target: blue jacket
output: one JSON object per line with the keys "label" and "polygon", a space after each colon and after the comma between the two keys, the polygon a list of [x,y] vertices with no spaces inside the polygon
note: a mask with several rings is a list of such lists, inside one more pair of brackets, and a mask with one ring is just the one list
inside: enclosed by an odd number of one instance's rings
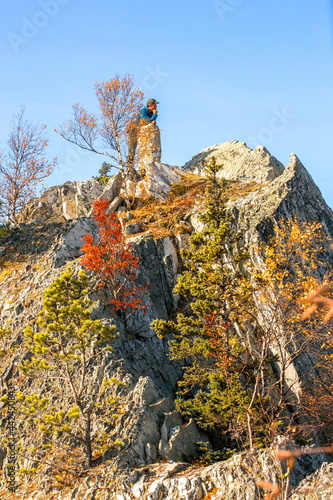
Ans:
{"label": "blue jacket", "polygon": [[151,111],[149,111],[148,107],[143,107],[142,109],[141,107],[137,120],[138,122],[142,119],[146,121],[148,123],[152,122],[157,119],[158,114]]}

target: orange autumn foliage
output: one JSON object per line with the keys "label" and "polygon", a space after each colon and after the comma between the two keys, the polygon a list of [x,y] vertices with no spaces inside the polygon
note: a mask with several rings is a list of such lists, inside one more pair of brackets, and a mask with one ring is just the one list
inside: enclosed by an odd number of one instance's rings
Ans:
{"label": "orange autumn foliage", "polygon": [[93,218],[98,222],[99,230],[99,236],[96,242],[91,233],[87,234],[83,239],[84,243],[81,249],[84,254],[81,259],[81,264],[98,276],[97,287],[103,288],[107,289],[109,296],[109,302],[114,310],[124,312],[130,309],[146,309],[146,306],[141,302],[147,288],[136,283],[139,265],[139,257],[134,255],[133,250],[130,244],[126,243],[120,223],[115,212],[108,213],[107,209],[109,205],[108,201],[104,199],[100,199],[93,202]]}
{"label": "orange autumn foliage", "polygon": [[101,134],[108,142],[114,135],[115,142],[122,134],[127,133],[128,129],[136,118],[144,97],[144,93],[139,89],[134,87],[134,83],[132,77],[128,75],[121,78],[118,74],[109,81],[104,81],[95,85],[96,94],[98,99],[102,118],[102,125]]}
{"label": "orange autumn foliage", "polygon": [[90,151],[107,157],[112,160],[112,167],[116,168],[126,175],[131,169],[128,164],[128,132],[137,117],[145,94],[135,86],[133,79],[130,75],[121,76],[117,74],[108,81],[96,83],[95,90],[99,105],[99,114],[89,113],[78,103],[73,106],[73,114],[72,119],[65,121],[56,132],[60,134],[63,138],[84,150]]}

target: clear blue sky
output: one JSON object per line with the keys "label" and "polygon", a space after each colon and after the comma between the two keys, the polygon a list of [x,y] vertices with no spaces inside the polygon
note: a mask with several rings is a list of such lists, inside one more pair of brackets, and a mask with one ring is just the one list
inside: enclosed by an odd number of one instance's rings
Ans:
{"label": "clear blue sky", "polygon": [[136,83],[147,95],[160,101],[158,123],[162,131],[162,162],[181,166],[203,148],[229,140],[245,141],[251,148],[263,143],[284,165],[288,163],[290,153],[296,153],[321,189],[328,204],[333,207],[333,114],[332,1],[324,0],[80,0],[0,0],[1,67],[0,90],[1,103],[0,126],[0,145],[4,147],[12,116],[24,105],[27,109],[27,117],[32,123],[47,124],[50,143],[49,154],[59,158],[59,166],[46,185],[57,185],[69,180],[86,180],[96,174],[103,160],[101,156],[81,152],[51,131],[71,116],[73,103],[79,102],[91,112],[97,111],[94,83],[111,79],[116,73],[133,75]]}

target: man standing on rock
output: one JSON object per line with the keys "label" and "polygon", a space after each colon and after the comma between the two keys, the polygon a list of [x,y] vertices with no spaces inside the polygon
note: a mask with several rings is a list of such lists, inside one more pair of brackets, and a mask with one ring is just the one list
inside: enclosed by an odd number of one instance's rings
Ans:
{"label": "man standing on rock", "polygon": [[135,160],[135,155],[137,147],[138,141],[138,135],[140,127],[152,125],[158,128],[156,124],[156,120],[158,116],[157,104],[159,104],[159,102],[152,98],[148,99],[145,107],[141,108],[138,116],[137,117],[136,121],[130,124],[128,132],[128,144],[127,167],[129,171],[133,168]]}

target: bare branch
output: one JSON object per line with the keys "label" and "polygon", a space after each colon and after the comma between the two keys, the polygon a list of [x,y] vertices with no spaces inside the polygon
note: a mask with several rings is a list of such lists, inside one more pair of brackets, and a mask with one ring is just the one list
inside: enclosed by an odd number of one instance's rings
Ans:
{"label": "bare branch", "polygon": [[97,98],[99,102],[100,115],[99,119],[95,114],[89,114],[83,107],[78,104],[73,105],[73,118],[61,125],[60,129],[55,131],[68,141],[78,146],[82,149],[112,158],[117,163],[116,167],[125,174],[127,170],[128,130],[130,126],[135,120],[138,114],[144,95],[139,89],[135,88],[132,77],[128,75],[122,78],[118,75],[114,75],[116,76],[107,82],[96,83],[95,87]]}

